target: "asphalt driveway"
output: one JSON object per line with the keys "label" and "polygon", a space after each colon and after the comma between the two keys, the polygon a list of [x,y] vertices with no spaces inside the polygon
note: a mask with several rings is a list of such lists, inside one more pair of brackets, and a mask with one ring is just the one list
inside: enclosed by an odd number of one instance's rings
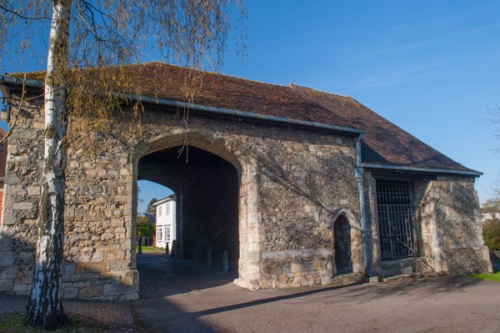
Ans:
{"label": "asphalt driveway", "polygon": [[236,277],[234,273],[224,273],[190,261],[176,260],[160,255],[141,255],[137,260],[140,277],[141,299],[132,305],[135,315],[146,332],[358,332],[500,332],[500,283],[463,278],[433,278],[399,282],[340,286],[315,287],[292,289],[250,291],[235,286],[231,281]]}

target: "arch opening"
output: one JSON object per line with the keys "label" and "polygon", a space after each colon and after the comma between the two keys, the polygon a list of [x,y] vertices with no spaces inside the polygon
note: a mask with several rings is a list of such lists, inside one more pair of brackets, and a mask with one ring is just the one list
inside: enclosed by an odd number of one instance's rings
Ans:
{"label": "arch opening", "polygon": [[140,180],[138,184],[137,232],[136,237],[140,238],[141,245],[155,247],[154,251],[166,250],[169,254],[176,239],[176,222],[175,199],[175,193],[168,187],[146,180]]}
{"label": "arch opening", "polygon": [[352,246],[351,235],[351,227],[347,219],[344,215],[340,215],[334,223],[334,249],[335,255],[334,257],[336,270],[336,274],[340,275],[344,274],[348,274],[353,272],[352,256],[351,244]]}
{"label": "arch opening", "polygon": [[176,258],[195,260],[208,265],[212,263],[213,267],[219,267],[223,270],[237,271],[239,255],[239,224],[238,213],[239,191],[239,173],[235,166],[223,158],[206,150],[192,146],[174,146],[153,152],[142,157],[138,163],[137,180],[148,180],[170,188],[175,193],[176,231],[176,246],[173,250]]}

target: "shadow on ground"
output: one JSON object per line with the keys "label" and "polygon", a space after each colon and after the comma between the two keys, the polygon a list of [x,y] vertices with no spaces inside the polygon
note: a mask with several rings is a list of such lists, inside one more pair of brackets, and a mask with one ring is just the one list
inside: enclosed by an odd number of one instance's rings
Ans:
{"label": "shadow on ground", "polygon": [[134,312],[145,332],[214,332],[214,330],[198,319],[196,314],[191,314],[189,310],[175,302],[177,296],[227,285],[232,285],[232,281],[237,278],[237,272],[223,272],[215,268],[209,268],[199,263],[187,260],[173,259],[166,256],[153,253],[145,253],[137,257],[137,266],[140,276],[140,300],[132,304]]}
{"label": "shadow on ground", "polygon": [[[489,282],[467,278],[431,278],[389,283],[365,284],[346,286],[331,286],[250,291],[240,288],[231,282],[237,277],[236,272],[224,273],[192,261],[172,259],[156,255],[144,255],[137,258],[137,264],[140,274],[140,300],[134,303],[134,309],[146,332],[170,331],[195,332],[246,332],[273,329],[279,331],[288,329],[282,322],[270,324],[281,317],[284,322],[291,322],[294,329],[306,324],[312,318],[316,318],[313,324],[321,328],[329,328],[331,312],[353,308],[357,311],[368,311],[370,306],[378,310],[393,307],[400,302],[405,302],[411,305],[430,303],[434,305],[451,296],[460,298],[471,290]],[[500,283],[493,287],[500,294]]]}
{"label": "shadow on ground", "polygon": [[237,272],[223,272],[215,267],[209,268],[204,265],[190,260],[172,259],[167,256],[151,253],[137,256],[137,266],[140,276],[140,298],[143,299],[163,297],[190,292],[190,291],[216,287],[230,283],[238,277]]}

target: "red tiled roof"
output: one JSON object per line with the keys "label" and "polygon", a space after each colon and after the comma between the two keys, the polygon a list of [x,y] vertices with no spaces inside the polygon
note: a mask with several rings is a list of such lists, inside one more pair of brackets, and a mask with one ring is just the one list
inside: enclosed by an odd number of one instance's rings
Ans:
{"label": "red tiled roof", "polygon": [[[193,104],[217,107],[254,113],[354,128],[365,131],[362,148],[362,163],[405,167],[440,169],[469,172],[474,170],[468,169],[427,145],[350,97],[341,96],[294,85],[288,87],[269,84],[213,73],[205,72],[199,91],[194,98]],[[153,62],[138,66],[140,87],[143,95],[182,101],[186,99],[178,87],[182,85],[187,69],[174,66]]]}
{"label": "red tiled roof", "polygon": [[[479,174],[473,170],[464,167],[411,135],[350,97],[341,96],[295,85],[283,86],[264,83],[203,71],[202,79],[191,102],[197,105],[249,112],[257,114],[325,124],[361,130],[365,132],[362,142],[362,162],[380,166],[447,170]],[[140,95],[182,102],[186,101],[185,87],[186,78],[192,70],[186,68],[155,62],[128,66],[126,69],[137,75],[137,87]],[[33,79],[38,81],[43,73],[33,73]]]}
{"label": "red tiled roof", "polygon": [[[263,83],[209,72],[204,72],[201,84],[194,97],[193,104],[250,112],[258,114],[297,119],[314,122],[321,119],[323,123],[347,127],[349,123],[345,119],[313,101],[302,96],[288,87]],[[139,89],[143,95],[180,101],[187,100],[181,89],[185,84],[186,68],[168,65],[156,62],[140,65],[138,81],[140,85]]]}
{"label": "red tiled roof", "polygon": [[394,165],[407,167],[447,169],[461,171],[471,171],[421,141],[350,97],[345,97],[318,91],[309,88],[291,85],[293,89],[305,97],[315,101],[326,108],[348,120],[352,127],[365,131],[362,148],[362,162],[383,165]]}

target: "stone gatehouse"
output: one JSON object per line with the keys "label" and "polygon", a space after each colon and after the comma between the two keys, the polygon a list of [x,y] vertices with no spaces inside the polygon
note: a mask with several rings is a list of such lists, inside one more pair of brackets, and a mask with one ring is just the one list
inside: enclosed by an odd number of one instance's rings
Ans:
{"label": "stone gatehouse", "polygon": [[[67,184],[65,216],[65,261],[62,285],[64,298],[97,299],[134,299],[138,297],[139,276],[136,266],[137,181],[143,179],[169,186],[176,194],[177,246],[174,253],[180,258],[202,261],[210,248],[216,265],[226,250],[229,254],[230,268],[238,272],[237,284],[246,288],[278,288],[337,283],[368,278],[383,279],[393,275],[458,274],[492,270],[482,238],[478,200],[473,183],[480,173],[459,164],[428,146],[351,98],[322,92],[294,85],[278,86],[205,72],[202,86],[191,104],[184,103],[180,90],[186,69],[153,62],[128,68],[137,72],[144,112],[140,116],[140,127],[130,127],[135,120],[126,112],[116,114],[112,129],[102,133],[81,133],[93,137],[92,152],[76,138],[68,146]],[[9,144],[0,245],[0,291],[28,294],[31,283],[39,207],[43,120],[42,100],[35,99],[18,111],[21,84],[15,77],[1,76],[0,87],[10,106],[10,117],[18,117]],[[38,81],[30,80],[25,83],[29,94],[40,95],[44,86]],[[189,127],[183,126],[180,114],[189,109]]]}

